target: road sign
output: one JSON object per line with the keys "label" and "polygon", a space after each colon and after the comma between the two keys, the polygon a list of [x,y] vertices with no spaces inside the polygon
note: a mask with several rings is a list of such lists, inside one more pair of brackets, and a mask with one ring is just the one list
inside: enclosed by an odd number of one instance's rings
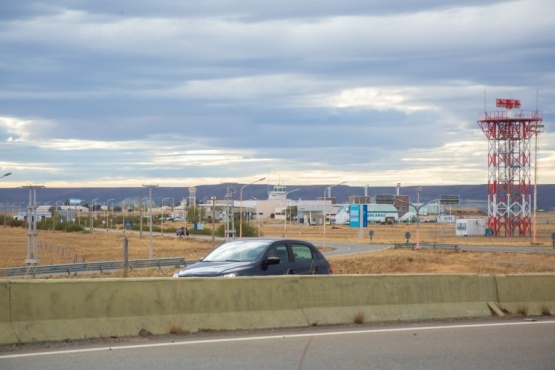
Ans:
{"label": "road sign", "polygon": [[131,220],[125,220],[124,225],[124,227],[128,227],[128,228],[132,227],[132,223],[133,224]]}
{"label": "road sign", "polygon": [[460,204],[460,199],[459,195],[444,195],[440,196],[440,204],[445,205],[456,205]]}

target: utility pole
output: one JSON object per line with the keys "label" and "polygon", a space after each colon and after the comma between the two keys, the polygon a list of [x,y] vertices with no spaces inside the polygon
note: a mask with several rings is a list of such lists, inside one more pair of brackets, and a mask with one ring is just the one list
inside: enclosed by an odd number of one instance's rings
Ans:
{"label": "utility pole", "polygon": [[[160,185],[154,185],[148,184],[150,185],[143,185],[143,187],[148,187],[149,189],[149,258],[152,259],[153,257],[153,250],[152,229],[152,189],[153,187],[157,187]],[[142,216],[141,218],[141,223],[142,221]]]}
{"label": "utility pole", "polygon": [[26,265],[36,265],[39,263],[37,247],[37,238],[38,234],[37,229],[37,210],[36,193],[36,189],[45,187],[41,185],[29,185],[22,188],[29,188],[29,202],[27,208],[27,232],[28,238],[27,253],[27,257],[25,261]]}

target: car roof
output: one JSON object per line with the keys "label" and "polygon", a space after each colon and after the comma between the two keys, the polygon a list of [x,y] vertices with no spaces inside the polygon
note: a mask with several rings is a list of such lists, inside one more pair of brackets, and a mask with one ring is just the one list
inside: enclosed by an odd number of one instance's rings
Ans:
{"label": "car roof", "polygon": [[297,242],[304,243],[313,244],[312,242],[304,240],[287,238],[269,237],[260,237],[256,238],[240,238],[228,241],[226,243],[238,241],[268,241],[273,242],[277,241],[292,242]]}

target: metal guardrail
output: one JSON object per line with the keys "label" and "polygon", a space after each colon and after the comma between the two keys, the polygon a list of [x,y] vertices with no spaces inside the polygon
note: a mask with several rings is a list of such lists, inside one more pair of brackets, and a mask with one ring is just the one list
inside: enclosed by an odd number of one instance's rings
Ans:
{"label": "metal guardrail", "polygon": [[[434,249],[451,249],[458,250],[459,248],[457,244],[453,244],[431,243],[427,242],[429,243],[423,242],[425,243],[419,243],[420,248],[421,247],[430,247]],[[416,243],[412,243],[407,242],[403,243],[395,243],[393,248],[395,249],[406,248],[410,248],[412,249],[416,247]]]}
{"label": "metal guardrail", "polygon": [[434,249],[451,249],[458,250],[459,248],[457,244],[453,244],[435,243],[422,243],[419,245],[427,247],[431,247]]}
{"label": "metal guardrail", "polygon": [[[5,268],[0,269],[0,278],[4,277],[23,276],[29,276],[55,274],[66,274],[90,272],[101,272],[112,270],[119,270],[124,268],[124,261],[102,261],[100,262],[79,263],[71,264],[49,265],[29,266]],[[151,268],[156,267],[160,269],[163,267],[169,267],[186,266],[186,260],[182,257],[176,258],[144,259],[128,260],[128,269]]]}
{"label": "metal guardrail", "polygon": [[405,248],[415,248],[416,244],[417,243],[412,243],[406,242],[404,243],[395,243],[394,245],[394,249]]}

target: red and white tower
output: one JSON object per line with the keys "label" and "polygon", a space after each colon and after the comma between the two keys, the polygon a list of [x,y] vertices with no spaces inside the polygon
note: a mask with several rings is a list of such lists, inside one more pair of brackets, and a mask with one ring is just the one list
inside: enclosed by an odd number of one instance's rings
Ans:
{"label": "red and white tower", "polygon": [[492,231],[494,236],[530,236],[532,231],[531,204],[532,191],[530,170],[531,166],[531,160],[530,139],[538,134],[542,117],[539,112],[528,112],[516,111],[520,106],[520,101],[512,99],[496,99],[496,107],[505,109],[504,111],[488,112],[479,115],[477,122],[488,139],[488,228]]}

